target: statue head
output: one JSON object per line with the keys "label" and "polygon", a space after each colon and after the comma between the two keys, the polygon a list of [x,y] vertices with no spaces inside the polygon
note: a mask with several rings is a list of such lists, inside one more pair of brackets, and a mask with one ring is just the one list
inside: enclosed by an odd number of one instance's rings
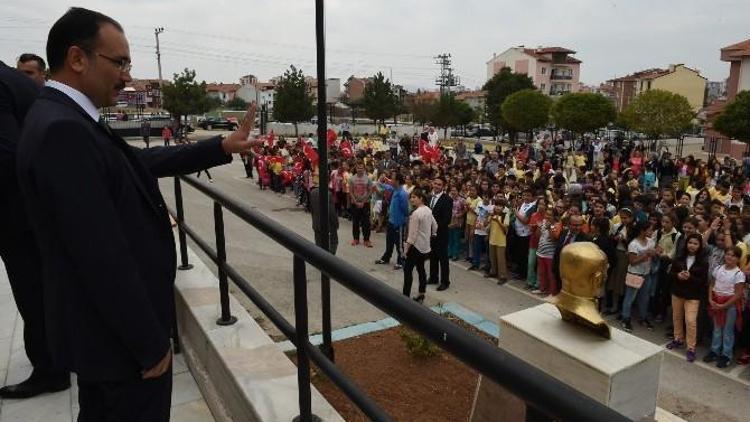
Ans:
{"label": "statue head", "polygon": [[597,300],[607,273],[608,264],[606,256],[596,244],[589,242],[577,242],[567,245],[562,249],[560,257],[560,275],[562,283],[562,290],[558,295],[550,299],[559,309],[564,320],[581,324],[590,328],[603,337],[610,338],[609,327],[599,313],[597,307]]}

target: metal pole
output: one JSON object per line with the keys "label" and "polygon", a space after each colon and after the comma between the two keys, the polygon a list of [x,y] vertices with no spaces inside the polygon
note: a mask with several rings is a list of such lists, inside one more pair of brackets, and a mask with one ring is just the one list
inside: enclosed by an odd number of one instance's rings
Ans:
{"label": "metal pole", "polygon": [[162,91],[163,87],[162,78],[162,70],[160,56],[159,34],[160,34],[164,31],[164,27],[154,28],[154,30],[156,41],[156,50],[158,70],[159,84],[160,91],[159,104],[159,108],[163,107],[162,106]]}
{"label": "metal pole", "polygon": [[224,230],[223,210],[221,206],[218,202],[214,202],[215,237],[216,241],[217,262],[219,281],[219,285],[221,312],[221,317],[216,321],[217,325],[225,326],[233,324],[237,322],[237,318],[231,315],[229,300],[228,279],[225,267],[226,263],[226,244]]}
{"label": "metal pole", "polygon": [[318,421],[321,419],[312,414],[311,403],[310,372],[310,368],[308,352],[303,345],[308,342],[308,321],[306,264],[303,259],[296,255],[294,255],[293,262],[294,301],[295,311],[295,326],[297,337],[297,363],[298,385],[300,415],[294,418],[293,421],[307,422]]}
{"label": "metal pole", "polygon": [[[329,176],[328,167],[326,111],[325,32],[324,0],[316,0],[316,35],[318,96],[317,108],[319,171],[319,216],[320,220],[319,225],[321,233],[319,246],[328,252],[330,248],[329,205],[329,192],[328,188]],[[326,356],[333,361],[334,357],[331,334],[330,280],[327,275],[321,274],[322,327],[323,342],[321,349]]]}
{"label": "metal pole", "polygon": [[193,268],[192,264],[189,264],[187,252],[186,235],[182,227],[184,223],[184,215],[183,202],[180,182],[179,177],[174,177],[175,200],[176,204],[178,228],[178,235],[180,251],[181,265],[177,268],[180,270],[189,270]]}

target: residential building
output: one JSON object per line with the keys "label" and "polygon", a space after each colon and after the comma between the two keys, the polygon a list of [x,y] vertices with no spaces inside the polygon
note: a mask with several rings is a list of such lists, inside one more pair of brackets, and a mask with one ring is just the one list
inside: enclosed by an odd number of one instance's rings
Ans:
{"label": "residential building", "polygon": [[[327,103],[336,103],[341,96],[341,84],[339,78],[326,78],[326,99]],[[310,94],[313,98],[314,103],[317,103],[318,87],[318,83],[316,78],[310,77],[309,76],[305,78],[308,88]]]}
{"label": "residential building", "polygon": [[210,83],[206,85],[206,91],[209,97],[217,98],[223,103],[231,100],[235,98],[237,92],[242,86],[238,84]]}
{"label": "residential building", "polygon": [[750,90],[750,39],[728,46],[721,49],[721,61],[730,62],[730,73],[727,84],[727,98],[729,102],[736,97],[737,93],[746,90]]}
{"label": "residential building", "polygon": [[504,67],[508,67],[515,73],[528,75],[533,81],[535,86],[543,93],[549,95],[560,95],[570,92],[579,92],[581,87],[580,80],[580,68],[582,61],[572,56],[576,51],[560,47],[547,47],[527,48],[520,46],[510,48],[500,54],[495,54],[487,63],[487,78],[490,79]]}
{"label": "residential building", "polygon": [[659,89],[682,95],[686,97],[691,107],[696,113],[703,107],[706,84],[706,78],[700,75],[699,71],[687,67],[683,64],[671,64],[667,69],[655,68],[641,71],[608,81],[614,86],[615,98],[615,104],[618,111],[624,110],[633,99],[641,93],[654,89]]}
{"label": "residential building", "polygon": [[486,91],[476,90],[478,91],[468,91],[457,94],[456,97],[459,100],[466,102],[472,109],[484,111],[486,102]]}
{"label": "residential building", "polygon": [[344,84],[345,89],[344,93],[346,97],[349,102],[357,102],[361,101],[364,95],[365,88],[367,84],[372,78],[359,78],[352,75],[347,80]]}
{"label": "residential building", "polygon": [[[138,108],[142,106],[156,109],[161,108],[162,102],[161,88],[158,79],[134,79],[128,83],[124,89],[119,92],[117,102],[124,105],[126,102],[128,107]],[[164,84],[169,83],[165,81]]]}
{"label": "residential building", "polygon": [[730,73],[726,85],[726,99],[720,98],[709,104],[705,111],[704,136],[704,150],[711,151],[721,154],[728,154],[740,160],[747,148],[746,144],[735,140],[731,140],[721,133],[713,130],[713,121],[723,110],[727,103],[731,102],[739,92],[750,89],[750,39],[743,41],[720,49],[720,59],[730,63]]}
{"label": "residential building", "polygon": [[708,105],[712,103],[716,100],[722,98],[726,98],[727,92],[727,81],[709,81],[706,85],[705,104]]}

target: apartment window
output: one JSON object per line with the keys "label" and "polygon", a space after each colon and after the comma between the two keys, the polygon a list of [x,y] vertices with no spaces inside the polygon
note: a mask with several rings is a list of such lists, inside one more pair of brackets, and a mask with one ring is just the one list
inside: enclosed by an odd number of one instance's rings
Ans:
{"label": "apartment window", "polygon": [[647,90],[650,90],[651,88],[651,81],[648,81],[647,86]]}
{"label": "apartment window", "polygon": [[545,91],[546,88],[546,84],[545,83],[541,83],[541,90],[544,91]]}
{"label": "apartment window", "polygon": [[541,74],[544,75],[546,74],[546,67],[542,67],[541,70]]}

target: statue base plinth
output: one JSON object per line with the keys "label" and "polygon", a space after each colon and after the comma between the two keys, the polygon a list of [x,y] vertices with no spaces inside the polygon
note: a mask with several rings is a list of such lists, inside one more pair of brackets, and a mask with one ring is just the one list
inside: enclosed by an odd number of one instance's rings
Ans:
{"label": "statue base plinth", "polygon": [[[634,420],[654,418],[663,348],[615,328],[611,329],[612,339],[605,339],[582,327],[562,320],[558,310],[553,304],[544,304],[500,317],[499,346],[521,359],[574,388]],[[527,411],[525,403],[495,384],[480,377],[471,422],[525,421]]]}

